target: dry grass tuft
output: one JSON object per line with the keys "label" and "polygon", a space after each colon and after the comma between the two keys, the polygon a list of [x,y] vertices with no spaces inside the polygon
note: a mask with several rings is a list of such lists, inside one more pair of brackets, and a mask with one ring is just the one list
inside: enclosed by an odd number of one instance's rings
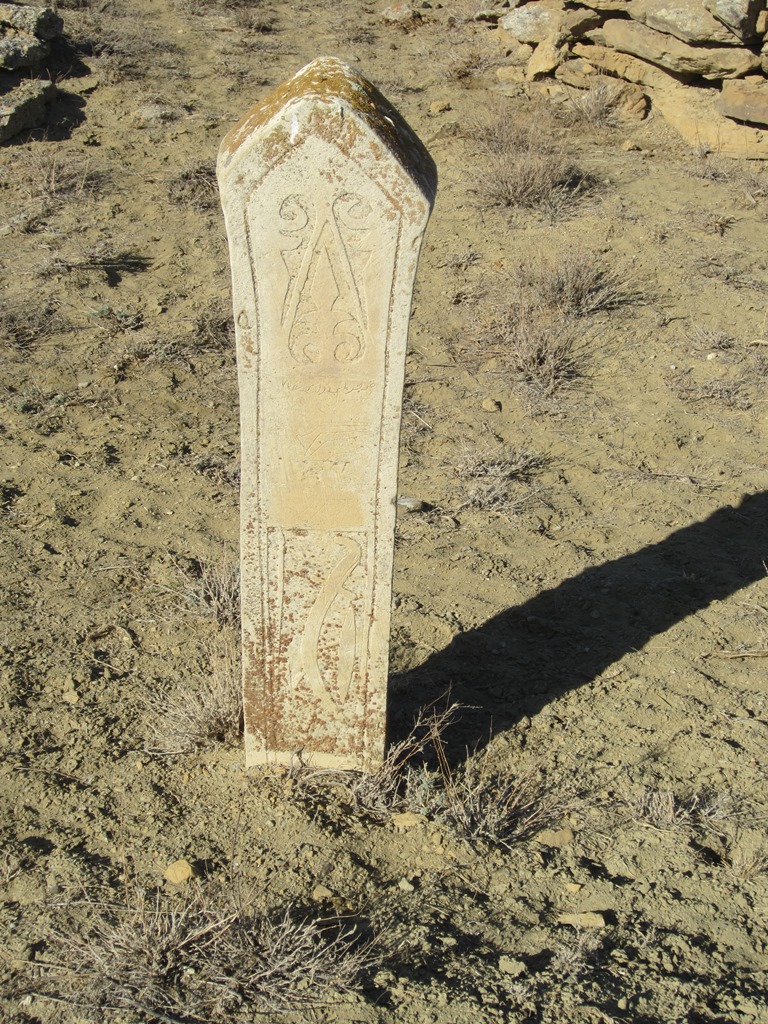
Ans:
{"label": "dry grass tuft", "polygon": [[706,401],[719,403],[731,409],[746,411],[754,406],[754,400],[749,393],[747,382],[743,376],[734,378],[730,380],[716,379],[700,382],[694,380],[691,371],[687,370],[673,375],[669,381],[669,385],[678,398],[685,402],[693,403]]}
{"label": "dry grass tuft", "polygon": [[477,174],[477,194],[482,205],[491,207],[539,209],[549,214],[553,219],[565,213],[593,183],[576,165],[561,143],[557,141],[557,130],[548,112],[537,110],[525,119],[518,119],[510,106],[495,104],[487,113],[470,124],[469,133],[480,146],[485,158]]}
{"label": "dry grass tuft", "polygon": [[289,770],[289,777],[295,785],[297,794],[312,800],[320,789],[330,786],[343,789],[354,812],[380,822],[388,821],[393,813],[406,810],[425,811],[429,801],[426,795],[434,783],[433,775],[426,768],[426,753],[434,747],[435,738],[442,736],[457,719],[462,706],[454,703],[441,708],[434,704],[420,711],[408,735],[389,749],[381,766],[373,773],[313,769],[298,756]]}
{"label": "dry grass tuft", "polygon": [[680,796],[668,789],[643,787],[639,792],[628,797],[626,801],[632,818],[636,823],[662,831],[675,831],[688,828],[697,828],[709,833],[722,834],[723,824],[738,817],[731,795],[704,790]]}
{"label": "dry grass tuft", "polygon": [[171,201],[178,205],[189,207],[199,212],[210,211],[218,206],[218,190],[215,167],[212,162],[198,162],[185,169],[168,181],[168,194]]}
{"label": "dry grass tuft", "polygon": [[77,929],[53,935],[53,951],[57,964],[47,967],[39,994],[97,1014],[139,1014],[141,1019],[176,1024],[210,1024],[254,1019],[252,1015],[301,1011],[333,1001],[339,994],[358,988],[366,974],[380,962],[371,940],[364,937],[358,925],[340,920],[311,920],[292,907],[272,917],[234,891],[198,884],[189,895],[145,895],[136,891],[121,905],[89,904],[92,922],[86,934]]}
{"label": "dry grass tuft", "polygon": [[756,830],[752,830],[737,835],[728,848],[727,861],[734,875],[742,881],[748,882],[768,873],[768,849],[764,835]]}
{"label": "dry grass tuft", "polygon": [[144,708],[147,721],[147,736],[145,748],[148,752],[167,756],[187,753],[216,744],[238,745],[242,731],[242,697],[239,660],[234,644],[225,644],[208,652],[209,670],[207,674],[180,683],[170,693],[156,692],[145,699]]}
{"label": "dry grass tuft", "polygon": [[574,247],[570,249],[557,251],[554,256],[540,256],[529,261],[517,269],[518,284],[527,291],[531,304],[535,301],[566,316],[583,316],[613,310],[633,301],[636,297],[624,279],[613,267],[603,264],[598,254],[585,248]]}
{"label": "dry grass tuft", "polygon": [[546,465],[546,458],[525,447],[514,449],[497,439],[480,448],[467,448],[455,467],[456,474],[465,484],[465,500],[463,506],[496,513],[511,518],[529,504],[531,497],[529,484],[532,472]]}
{"label": "dry grass tuft", "polygon": [[67,203],[96,195],[105,183],[105,173],[93,168],[89,159],[68,152],[64,153],[34,146],[15,164],[19,171],[19,185],[28,200],[41,202],[44,210],[49,211]]}
{"label": "dry grass tuft", "polygon": [[695,323],[690,325],[687,334],[687,338],[696,350],[705,352],[718,351],[728,351],[734,348],[734,340],[728,333],[716,328],[711,328]]}
{"label": "dry grass tuft", "polygon": [[577,930],[572,934],[565,937],[555,950],[550,966],[553,975],[568,982],[572,983],[593,969],[604,943],[604,937],[597,932],[585,930]]}
{"label": "dry grass tuft", "polygon": [[495,765],[490,747],[470,758],[456,772],[450,769],[440,740],[436,743],[442,787],[433,796],[432,816],[461,838],[470,842],[509,848],[516,844],[532,838],[539,832],[553,825],[562,814],[562,806],[555,801],[548,789],[543,774],[537,770],[517,775]]}
{"label": "dry grass tuft", "polygon": [[562,110],[562,116],[568,125],[585,125],[594,129],[614,127],[618,120],[616,107],[623,85],[603,76],[597,76],[597,80],[589,88],[574,95],[569,94],[568,102]]}
{"label": "dry grass tuft", "polygon": [[188,560],[183,564],[179,561],[177,566],[181,579],[181,597],[185,610],[204,616],[212,616],[217,625],[223,628],[233,627],[239,629],[240,615],[240,570],[239,561],[223,552],[220,558],[213,559],[197,558]]}
{"label": "dry grass tuft", "polygon": [[551,396],[583,375],[583,333],[569,317],[549,315],[539,307],[517,297],[486,304],[476,315],[471,329],[473,342],[487,356],[495,356],[499,364],[498,374],[506,381],[518,380],[538,394],[544,396]]}
{"label": "dry grass tuft", "polygon": [[214,301],[207,306],[196,318],[194,322],[194,348],[198,350],[203,349],[209,351],[235,351],[235,328],[231,308],[223,303]]}
{"label": "dry grass tuft", "polygon": [[38,342],[67,329],[67,323],[59,313],[56,304],[50,303],[39,308],[25,308],[13,309],[0,305],[0,340],[6,342],[18,352],[29,352]]}
{"label": "dry grass tuft", "polygon": [[[490,747],[468,759],[458,768],[451,768],[446,754],[445,735],[460,715],[461,705],[448,703],[441,709],[435,704],[421,711],[409,735],[390,749],[380,769],[372,774],[316,770],[297,759],[289,773],[295,793],[314,802],[320,789],[330,786],[343,790],[345,804],[357,813],[379,822],[387,822],[394,812],[411,811],[434,821],[462,840],[474,844],[509,847],[532,837],[559,819],[563,809],[549,793],[542,773],[538,770],[517,775],[495,764]],[[437,770],[429,769],[429,756],[436,758]]]}

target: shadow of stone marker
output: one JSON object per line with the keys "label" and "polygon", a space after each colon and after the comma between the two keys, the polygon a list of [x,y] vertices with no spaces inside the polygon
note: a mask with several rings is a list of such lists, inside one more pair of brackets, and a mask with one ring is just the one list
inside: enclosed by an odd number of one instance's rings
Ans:
{"label": "shadow of stone marker", "polygon": [[416,265],[436,186],[435,164],[410,128],[378,91],[356,71],[336,59],[320,57],[243,116],[222,142],[217,171],[230,248],[241,410],[241,587],[246,764],[287,763],[300,751],[319,767],[372,770],[380,764],[385,750],[389,633],[399,433],[408,324]]}

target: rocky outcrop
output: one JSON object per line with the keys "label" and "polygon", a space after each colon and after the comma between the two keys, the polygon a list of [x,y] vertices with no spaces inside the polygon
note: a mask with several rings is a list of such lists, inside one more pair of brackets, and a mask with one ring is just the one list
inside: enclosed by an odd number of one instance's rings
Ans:
{"label": "rocky outcrop", "polygon": [[30,80],[22,82],[6,96],[0,98],[0,143],[4,142],[21,132],[35,127],[44,120],[46,104],[56,95],[56,86],[48,80]]}
{"label": "rocky outcrop", "polygon": [[738,37],[745,42],[753,40],[757,34],[757,20],[761,11],[765,8],[764,0],[704,0],[704,7],[724,24],[731,28]]}
{"label": "rocky outcrop", "polygon": [[610,47],[646,60],[672,71],[700,76],[710,80],[740,77],[760,68],[760,57],[742,46],[693,46],[669,34],[657,31],[638,22],[615,19],[607,22],[594,38]]}
{"label": "rocky outcrop", "polygon": [[768,80],[760,75],[740,80],[724,81],[720,97],[720,110],[726,117],[746,122],[768,125]]}
{"label": "rocky outcrop", "polygon": [[578,9],[564,0],[531,0],[499,18],[498,37],[506,52],[516,54],[508,69],[499,69],[500,80],[532,81],[554,75],[565,89],[604,87],[595,77],[599,73],[633,85],[628,102],[637,117],[649,103],[694,146],[732,156],[768,159],[768,13],[765,0],[604,0],[580,0]]}
{"label": "rocky outcrop", "polygon": [[40,69],[50,52],[50,41],[62,32],[63,22],[53,8],[11,3],[0,3],[0,75],[5,81],[0,80],[0,143],[23,131],[43,123],[46,105],[56,94],[56,87],[48,80],[22,79],[20,72],[27,75]]}
{"label": "rocky outcrop", "polygon": [[675,3],[665,0],[630,0],[627,10],[631,18],[659,32],[666,33],[689,44],[733,44],[739,41],[733,30],[714,17],[702,4],[699,0],[679,0]]}
{"label": "rocky outcrop", "polygon": [[499,19],[499,28],[520,42],[538,44],[553,37],[560,36],[565,40],[578,38],[590,29],[597,27],[600,23],[600,17],[593,11],[581,9],[567,9],[557,0],[539,0],[509,12]]}

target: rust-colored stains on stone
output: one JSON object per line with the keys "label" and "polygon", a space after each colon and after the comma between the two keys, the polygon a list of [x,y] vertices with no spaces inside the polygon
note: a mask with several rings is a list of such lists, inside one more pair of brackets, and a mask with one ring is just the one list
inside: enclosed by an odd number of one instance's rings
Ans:
{"label": "rust-colored stains on stone", "polygon": [[336,60],[322,59],[306,68],[245,117],[224,139],[217,169],[230,247],[236,327],[242,439],[241,550],[244,709],[247,764],[287,763],[299,753],[321,767],[373,769],[383,760],[386,737],[387,673],[399,430],[408,322],[416,264],[435,189],[434,164],[406,124],[370,83]]}

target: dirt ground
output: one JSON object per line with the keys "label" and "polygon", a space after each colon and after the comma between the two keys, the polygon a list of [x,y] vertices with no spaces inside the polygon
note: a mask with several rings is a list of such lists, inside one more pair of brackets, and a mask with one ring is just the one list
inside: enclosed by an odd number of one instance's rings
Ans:
{"label": "dirt ground", "polygon": [[[688,150],[659,118],[605,125],[576,105],[497,80],[500,54],[474,3],[444,0],[405,28],[381,20],[379,3],[210,0],[71,0],[60,4],[66,34],[50,64],[61,88],[48,127],[14,139],[0,154],[0,222],[1,506],[0,1014],[10,1022],[292,1020],[416,1024],[504,1021],[768,1023],[768,683],[768,482],[767,171]],[[224,726],[198,746],[183,712],[192,690],[213,700],[237,673],[238,399],[226,242],[213,171],[219,141],[247,108],[319,54],[350,60],[397,106],[434,155],[441,181],[419,268],[409,346],[399,492],[426,505],[398,517],[391,660],[393,741],[404,737],[420,707],[446,699],[464,706],[433,759],[373,805],[348,781],[245,771],[239,739]],[[251,1000],[237,969],[221,970],[229,995],[215,1003],[183,994],[211,981],[205,959],[225,932],[214,906],[234,890],[265,919],[318,927],[311,949],[332,944],[351,971],[302,981],[300,971]],[[498,197],[493,145],[512,124],[571,163],[554,191],[526,206]],[[207,922],[162,964],[153,961],[196,912]],[[577,300],[549,286],[569,268],[592,278]],[[171,883],[163,874],[184,859],[197,878]],[[533,358],[518,346],[538,337]]]}

